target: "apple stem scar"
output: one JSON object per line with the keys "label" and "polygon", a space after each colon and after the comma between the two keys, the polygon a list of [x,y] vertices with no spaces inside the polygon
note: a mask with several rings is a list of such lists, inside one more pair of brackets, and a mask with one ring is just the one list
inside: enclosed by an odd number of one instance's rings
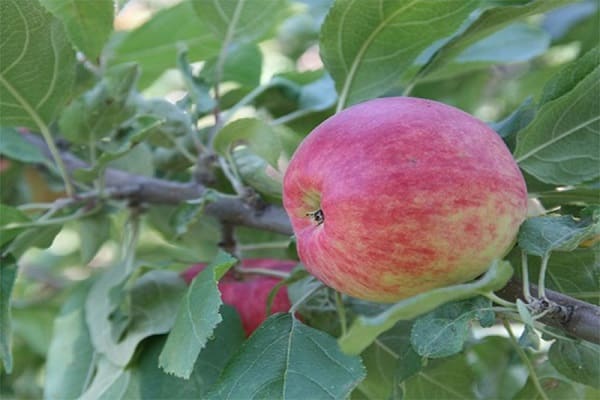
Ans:
{"label": "apple stem scar", "polygon": [[310,212],[306,213],[306,216],[310,216],[317,224],[317,226],[322,224],[324,221],[324,214],[322,210],[320,209],[316,210],[318,211]]}

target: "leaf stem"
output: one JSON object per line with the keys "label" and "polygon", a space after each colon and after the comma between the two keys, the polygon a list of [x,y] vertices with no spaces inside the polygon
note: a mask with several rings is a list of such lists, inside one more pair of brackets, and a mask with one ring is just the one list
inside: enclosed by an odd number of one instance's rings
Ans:
{"label": "leaf stem", "polygon": [[257,97],[268,89],[273,86],[269,83],[258,86],[251,91],[245,96],[242,99],[226,112],[223,118],[223,122],[227,121],[234,116],[237,111],[251,102]]}
{"label": "leaf stem", "polygon": [[342,336],[346,335],[347,331],[347,321],[345,309],[343,302],[341,293],[337,291],[335,291],[335,298],[336,308],[340,323],[341,329],[341,334]]}
{"label": "leaf stem", "polygon": [[523,291],[524,297],[527,302],[530,302],[533,298],[530,291],[529,279],[528,264],[528,260],[527,255],[525,251],[521,251],[521,265],[522,271],[523,287]]}
{"label": "leaf stem", "polygon": [[235,269],[235,271],[244,274],[252,274],[268,276],[278,278],[285,279],[289,277],[288,273],[281,271],[273,270],[265,268],[258,268],[240,267]]}
{"label": "leaf stem", "polygon": [[270,125],[275,126],[287,123],[299,118],[314,112],[313,110],[307,109],[299,109],[287,114],[282,116],[271,121]]}
{"label": "leaf stem", "polygon": [[525,352],[521,347],[518,342],[513,332],[509,322],[505,319],[503,319],[503,324],[506,330],[509,335],[511,343],[519,356],[528,369],[530,377],[535,387],[543,400],[549,400],[549,399],[543,389],[540,382],[534,367],[529,358]]}
{"label": "leaf stem", "polygon": [[546,253],[542,258],[541,262],[541,266],[538,279],[538,297],[542,299],[546,299],[545,288],[545,277],[548,265],[549,258],[550,254]]}
{"label": "leaf stem", "polygon": [[499,304],[512,310],[515,310],[516,305],[513,303],[503,299],[497,296],[495,293],[491,292],[486,292],[481,294],[495,303]]}

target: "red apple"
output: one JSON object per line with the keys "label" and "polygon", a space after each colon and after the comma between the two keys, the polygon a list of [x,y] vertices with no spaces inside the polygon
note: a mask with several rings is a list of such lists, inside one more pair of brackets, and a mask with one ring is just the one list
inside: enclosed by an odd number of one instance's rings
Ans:
{"label": "red apple", "polygon": [[[230,272],[219,281],[219,288],[224,303],[234,307],[239,313],[245,331],[248,337],[267,318],[266,309],[268,295],[273,288],[281,279],[269,276],[244,274],[238,279]],[[291,271],[296,265],[295,261],[267,259],[247,259],[242,261],[241,268],[254,268],[269,269],[286,272]],[[271,308],[271,313],[282,312],[287,312],[291,306],[286,288],[282,287],[275,296]],[[197,264],[182,272],[181,276],[189,284],[199,272],[205,268],[207,264]]]}
{"label": "red apple", "polygon": [[326,120],[305,138],[296,151],[284,176],[283,203],[293,225],[300,259],[311,273],[330,287],[357,298],[381,302],[392,302],[435,288],[467,281],[485,272],[492,260],[503,256],[513,244],[517,232],[527,213],[527,192],[523,177],[511,154],[497,133],[482,122],[462,111],[435,101],[404,97],[394,97],[373,100],[353,106]]}

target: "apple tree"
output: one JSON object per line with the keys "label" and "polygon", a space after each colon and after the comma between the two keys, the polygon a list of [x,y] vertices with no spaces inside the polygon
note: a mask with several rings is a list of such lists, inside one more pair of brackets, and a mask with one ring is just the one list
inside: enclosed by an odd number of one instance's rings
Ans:
{"label": "apple tree", "polygon": [[[165,399],[170,398],[245,399],[600,399],[600,5],[594,0],[0,0],[0,397],[8,399]],[[421,97],[456,107],[487,123],[507,148],[527,183],[528,211],[507,253],[492,261],[476,279],[426,290],[391,303],[367,301],[333,290],[308,273],[296,250],[296,238],[282,202],[285,170],[303,139],[322,122],[354,105],[381,97]],[[331,151],[351,162],[362,155],[342,144]],[[346,249],[345,257],[359,260],[358,247]],[[444,230],[443,221],[430,220],[429,225]],[[446,190],[453,190],[453,181],[440,179]],[[310,218],[324,222],[317,209]],[[353,228],[369,231],[368,223]]]}

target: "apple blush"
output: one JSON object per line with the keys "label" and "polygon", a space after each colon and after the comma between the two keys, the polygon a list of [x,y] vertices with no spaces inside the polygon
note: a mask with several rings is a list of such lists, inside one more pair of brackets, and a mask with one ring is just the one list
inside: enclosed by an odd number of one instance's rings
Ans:
{"label": "apple blush", "polygon": [[298,147],[286,171],[283,184],[283,204],[290,218],[296,238],[299,256],[307,270],[327,285],[347,295],[376,302],[394,302],[436,288],[469,281],[484,273],[493,260],[504,256],[514,243],[517,232],[527,213],[527,189],[522,175],[510,152],[498,134],[481,121],[458,109],[435,101],[405,97],[392,97],[372,100],[351,107],[329,118],[313,130]]}

